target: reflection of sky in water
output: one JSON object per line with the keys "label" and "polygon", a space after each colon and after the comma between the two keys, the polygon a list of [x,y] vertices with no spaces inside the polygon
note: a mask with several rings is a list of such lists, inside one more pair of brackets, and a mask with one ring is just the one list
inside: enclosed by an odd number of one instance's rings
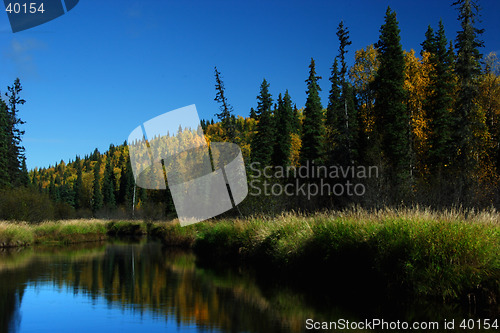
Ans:
{"label": "reflection of sky in water", "polygon": [[[187,325],[183,323],[177,323],[173,314],[174,309],[165,309],[169,314],[167,321],[164,315],[145,310],[137,309],[130,305],[124,306],[120,304],[110,303],[102,298],[98,297],[94,299],[85,293],[74,294],[72,288],[60,287],[46,283],[36,285],[29,283],[23,296],[20,310],[21,320],[18,332],[45,332],[49,333],[60,332],[83,332],[87,333],[102,332],[118,332],[122,333],[131,332],[201,332],[205,331],[194,323]],[[209,332],[220,332],[210,328]]]}

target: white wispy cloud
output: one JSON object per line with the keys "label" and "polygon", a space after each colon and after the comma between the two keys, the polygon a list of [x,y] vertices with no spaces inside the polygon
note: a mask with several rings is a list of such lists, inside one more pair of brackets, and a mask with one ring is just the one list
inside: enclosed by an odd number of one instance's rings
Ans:
{"label": "white wispy cloud", "polygon": [[5,52],[6,58],[10,60],[16,68],[18,72],[23,74],[24,77],[29,76],[33,76],[37,77],[38,73],[35,60],[34,59],[34,53],[39,50],[46,49],[47,45],[39,40],[31,38],[27,39],[21,39],[13,38],[9,46]]}

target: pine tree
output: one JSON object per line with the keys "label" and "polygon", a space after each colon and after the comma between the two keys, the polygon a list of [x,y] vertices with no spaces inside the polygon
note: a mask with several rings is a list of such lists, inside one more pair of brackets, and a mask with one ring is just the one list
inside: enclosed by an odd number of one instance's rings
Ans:
{"label": "pine tree", "polygon": [[474,27],[478,14],[478,6],[475,0],[458,0],[452,4],[458,8],[462,31],[457,32],[456,45],[457,50],[455,68],[458,79],[458,96],[454,107],[455,123],[453,140],[456,145],[456,164],[454,168],[460,175],[458,192],[463,194],[461,200],[466,204],[471,202],[473,189],[474,175],[481,168],[481,163],[486,157],[488,135],[486,125],[479,106],[476,102],[479,95],[478,79],[481,73],[480,59],[483,58],[478,49],[483,46],[483,42],[477,37],[485,31]]}
{"label": "pine tree", "polygon": [[256,128],[256,132],[252,138],[251,147],[251,159],[253,163],[259,163],[259,167],[264,167],[270,165],[273,151],[274,141],[274,127],[272,111],[271,109],[273,104],[272,96],[269,92],[269,84],[264,78],[260,88],[260,94],[257,96],[258,104],[256,112],[259,120]]}
{"label": "pine tree", "polygon": [[397,202],[406,199],[410,192],[410,162],[408,132],[409,134],[409,116],[406,110],[404,82],[405,76],[405,61],[400,39],[400,31],[396,17],[396,13],[388,7],[385,17],[385,21],[380,30],[380,38],[376,46],[378,50],[380,65],[374,83],[376,105],[375,103],[376,127],[381,139],[381,147],[387,168],[387,180],[391,189],[392,201]]}
{"label": "pine tree", "polygon": [[93,186],[92,205],[92,209],[94,216],[103,206],[103,196],[101,191],[100,182],[100,161],[97,161],[94,166],[93,174],[94,174]]}
{"label": "pine tree", "polygon": [[272,160],[272,164],[275,166],[286,166],[290,164],[291,139],[292,129],[293,115],[292,102],[287,89],[283,98],[281,94],[279,94],[278,101],[278,105],[275,116],[275,133],[277,133],[276,140],[273,151]]}
{"label": "pine tree", "polygon": [[217,69],[217,67],[214,67],[214,70],[216,82],[216,97],[213,99],[220,104],[220,113],[216,114],[216,115],[221,122],[222,127],[224,130],[224,136],[226,141],[234,142],[236,137],[235,125],[232,116],[233,108],[228,102],[225,93],[225,88],[224,84],[222,80],[221,73]]}
{"label": "pine tree", "polygon": [[300,164],[304,165],[307,161],[311,162],[322,163],[324,158],[324,138],[325,132],[324,117],[321,102],[319,95],[320,88],[317,81],[322,78],[316,75],[315,62],[312,58],[309,67],[309,78],[305,81],[307,84],[307,98],[304,112],[304,116],[302,132],[302,144],[300,154]]}

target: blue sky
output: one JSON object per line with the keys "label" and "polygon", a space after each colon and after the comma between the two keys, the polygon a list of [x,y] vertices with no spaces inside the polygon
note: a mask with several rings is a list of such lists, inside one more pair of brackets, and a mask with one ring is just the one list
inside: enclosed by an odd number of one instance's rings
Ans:
{"label": "blue sky", "polygon": [[[16,77],[20,77],[26,102],[19,115],[27,123],[23,126],[28,168],[45,167],[62,159],[66,161],[92,152],[95,147],[104,152],[110,143],[121,144],[138,125],[162,113],[195,103],[201,118],[213,118],[219,107],[213,100],[215,95],[213,69],[216,64],[223,75],[229,100],[237,114],[247,116],[251,107],[255,107],[260,84],[265,76],[273,96],[288,89],[294,102],[301,108],[305,102],[305,86],[310,58],[316,59],[318,74],[322,76],[322,102],[327,103],[329,69],[338,51],[336,28],[342,18],[349,28],[352,44],[347,55],[349,64],[353,63],[354,51],[377,41],[387,5],[395,10],[400,24],[403,46],[406,50],[415,49],[418,53],[428,23],[436,27],[439,19],[443,19],[449,40],[454,39],[459,28],[456,10],[450,6],[451,0],[422,0],[418,1],[362,0],[343,1],[323,0],[268,0],[264,1],[204,0],[126,0],[114,1],[80,0],[79,4],[68,13],[43,25],[13,34],[5,11],[0,16],[1,69],[0,74],[0,88],[3,94]],[[480,26],[486,29],[484,54],[500,50],[500,0],[479,0],[483,8]]]}

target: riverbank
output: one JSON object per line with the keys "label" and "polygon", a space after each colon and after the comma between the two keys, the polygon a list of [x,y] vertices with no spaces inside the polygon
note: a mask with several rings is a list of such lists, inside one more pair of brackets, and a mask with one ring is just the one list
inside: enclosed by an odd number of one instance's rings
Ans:
{"label": "riverbank", "polygon": [[71,220],[52,222],[45,222],[38,224],[30,224],[22,222],[0,222],[0,248],[4,248],[34,245],[60,245],[105,240],[110,236],[125,235],[142,235],[146,234],[146,227],[144,223],[133,221],[112,221],[91,219],[89,220]]}
{"label": "riverbank", "polygon": [[[183,228],[177,225],[155,225],[150,228],[150,233],[160,236],[165,245],[192,247],[201,259],[223,262],[246,263],[276,277],[299,280],[348,292],[375,292],[400,296],[404,298],[430,298],[445,301],[467,301],[475,303],[500,304],[500,217],[497,213],[463,214],[456,212],[434,213],[427,211],[396,211],[386,210],[377,212],[358,211],[317,214],[313,216],[287,215],[276,218],[258,218],[214,221],[201,223]],[[345,286],[344,290],[338,286]]]}
{"label": "riverbank", "polygon": [[105,240],[114,236],[146,235],[160,239],[165,246],[188,248],[193,248],[200,260],[215,263],[229,263],[247,265],[278,279],[299,281],[302,285],[318,286],[326,291],[330,288],[336,293],[360,294],[377,293],[381,295],[397,295],[407,299],[420,297],[447,301],[462,301],[487,304],[500,304],[500,214],[495,212],[465,213],[451,211],[436,213],[424,210],[386,210],[371,212],[360,210],[323,213],[310,216],[291,214],[275,217],[256,217],[244,219],[214,220],[183,227],[176,223],[92,220],[77,220],[45,223],[30,225],[23,223],[0,222],[0,247],[22,246],[40,244],[68,244],[88,241]]}

